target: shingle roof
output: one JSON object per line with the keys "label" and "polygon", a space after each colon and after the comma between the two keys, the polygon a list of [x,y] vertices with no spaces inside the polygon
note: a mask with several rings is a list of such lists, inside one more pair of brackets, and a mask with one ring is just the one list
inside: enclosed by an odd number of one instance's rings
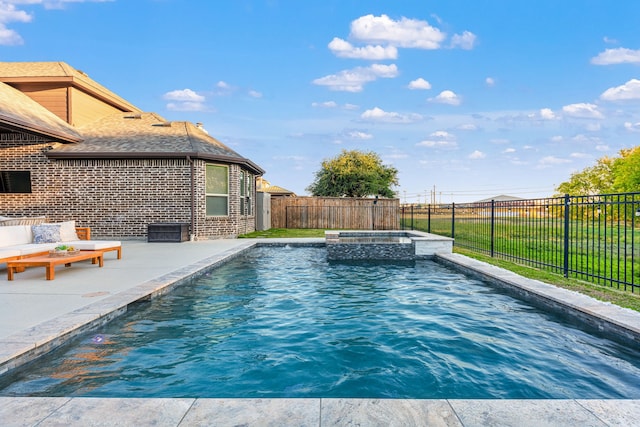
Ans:
{"label": "shingle roof", "polygon": [[125,111],[140,112],[141,110],[92,79],[88,75],[81,71],[77,70],[63,62],[0,62],[0,81],[7,82],[59,81],[66,81],[91,93]]}
{"label": "shingle roof", "polygon": [[115,113],[77,129],[84,138],[82,143],[65,145],[47,152],[47,156],[54,158],[136,158],[187,157],[243,164],[258,174],[265,173],[260,167],[243,157],[190,122],[168,122],[156,113]]}
{"label": "shingle roof", "polygon": [[6,84],[0,82],[0,127],[6,128],[15,131],[23,132],[48,137],[61,142],[77,142],[82,140],[82,136],[73,127],[39,104],[23,93]]}
{"label": "shingle roof", "polygon": [[261,189],[257,191],[264,192],[274,195],[290,195],[295,196],[295,193],[285,188],[279,186],[273,185],[269,185],[269,186],[261,188]]}

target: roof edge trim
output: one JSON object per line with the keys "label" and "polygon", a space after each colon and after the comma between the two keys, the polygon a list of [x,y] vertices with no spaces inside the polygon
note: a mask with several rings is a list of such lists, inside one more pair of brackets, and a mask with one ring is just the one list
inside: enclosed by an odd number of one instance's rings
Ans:
{"label": "roof edge trim", "polygon": [[76,159],[80,160],[89,159],[97,160],[106,159],[110,160],[117,159],[182,159],[187,158],[221,162],[229,164],[239,164],[245,166],[257,175],[262,175],[266,172],[256,164],[247,158],[230,156],[214,155],[206,153],[192,152],[128,152],[124,153],[108,152],[57,152],[54,150],[46,152],[46,156],[51,159],[70,159],[68,160]]}

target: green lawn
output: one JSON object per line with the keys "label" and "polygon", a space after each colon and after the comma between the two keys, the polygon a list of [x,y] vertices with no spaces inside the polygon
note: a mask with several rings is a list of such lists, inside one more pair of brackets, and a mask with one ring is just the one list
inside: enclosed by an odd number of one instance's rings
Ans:
{"label": "green lawn", "polygon": [[[454,235],[456,246],[479,254],[490,255],[492,250],[495,258],[516,262],[532,267],[546,269],[555,274],[563,274],[564,262],[564,225],[560,218],[496,218],[492,231],[488,218],[456,218]],[[576,279],[587,280],[599,285],[618,287],[622,290],[631,291],[631,283],[636,284],[640,283],[640,230],[622,222],[584,221],[571,221],[568,228],[568,275]],[[438,234],[451,237],[451,218],[436,217],[431,219],[431,233]],[[411,225],[408,221],[406,225],[417,230],[428,231],[427,219],[423,217],[416,217]],[[493,248],[491,239],[493,230]]]}
{"label": "green lawn", "polygon": [[[588,295],[599,300],[612,303],[622,307],[640,311],[640,295],[618,290],[610,287],[595,284],[572,278],[566,278],[561,275],[535,268],[519,265],[512,262],[486,256],[470,250],[455,248],[454,251],[478,260],[507,269],[528,278],[534,279]],[[281,238],[324,237],[324,229],[271,229],[264,231],[258,231],[240,236],[238,238]]]}

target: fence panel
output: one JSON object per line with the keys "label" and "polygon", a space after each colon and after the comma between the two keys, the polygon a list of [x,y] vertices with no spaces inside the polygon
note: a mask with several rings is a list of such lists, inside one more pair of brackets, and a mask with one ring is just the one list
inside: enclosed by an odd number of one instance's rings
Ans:
{"label": "fence panel", "polygon": [[635,292],[640,290],[640,192],[584,196],[571,196],[537,199],[442,205],[403,206],[401,222],[403,228],[417,229],[454,238],[456,246],[488,255],[552,271],[563,275]]}
{"label": "fence panel", "polygon": [[271,210],[272,228],[336,229],[387,230],[399,230],[400,222],[399,199],[345,198],[288,197],[284,198],[272,198]]}

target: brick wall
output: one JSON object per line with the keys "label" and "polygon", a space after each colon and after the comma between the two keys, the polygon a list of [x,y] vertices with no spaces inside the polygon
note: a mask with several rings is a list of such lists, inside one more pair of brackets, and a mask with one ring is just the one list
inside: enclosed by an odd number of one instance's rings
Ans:
{"label": "brick wall", "polygon": [[[78,225],[92,227],[92,238],[146,239],[146,227],[148,223],[165,222],[191,222],[191,163],[186,159],[145,159],[49,160],[44,153],[58,145],[34,137],[15,134],[10,138],[5,134],[0,136],[0,170],[31,170],[32,194],[0,194],[0,215],[11,216],[29,216],[46,215],[49,221],[77,220]],[[233,237],[255,229],[255,218],[239,216],[239,176],[241,169],[238,165],[230,165],[230,205],[228,217],[206,218],[204,193],[205,173],[205,161],[194,159],[196,211],[194,233],[198,239]]]}

